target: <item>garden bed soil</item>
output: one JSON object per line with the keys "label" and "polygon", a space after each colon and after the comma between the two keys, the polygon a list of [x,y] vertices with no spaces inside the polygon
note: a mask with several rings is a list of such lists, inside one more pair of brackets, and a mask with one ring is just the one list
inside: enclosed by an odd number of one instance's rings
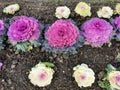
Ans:
{"label": "garden bed soil", "polygon": [[[0,90],[104,90],[99,87],[98,86],[97,82],[105,72],[105,68],[108,63],[110,63],[117,67],[118,66],[120,65],[115,58],[118,53],[119,51],[120,53],[120,43],[118,42],[114,42],[113,40],[111,47],[109,47],[106,45],[100,48],[93,48],[90,46],[85,46],[79,49],[78,48],[78,53],[74,55],[66,54],[57,54],[49,53],[45,52],[44,48],[42,47],[36,48],[29,52],[24,53],[20,52],[19,54],[15,54],[15,51],[11,45],[7,45],[5,49],[5,50],[0,51],[0,61],[4,64],[1,71],[0,72]],[[47,2],[47,0],[0,0],[0,10],[2,13],[2,10],[6,5],[15,3],[15,2],[20,4],[21,8],[21,10],[14,15],[23,15],[32,16],[38,19],[44,24],[44,23],[49,24],[53,23],[56,19],[54,14],[55,12],[55,7],[61,5],[65,5],[69,6],[72,11],[72,13],[70,17],[71,18],[76,21],[78,26],[82,24],[85,20],[90,18],[83,18],[73,12],[76,5],[79,0],[74,0],[76,1],[70,0],[66,0],[66,2],[56,3],[51,2]],[[42,88],[37,87],[32,85],[29,80],[28,77],[29,72],[33,66],[40,62],[41,61],[49,61],[54,63],[55,64],[54,71],[55,69],[55,74],[52,82],[49,86]],[[73,72],[73,67],[82,63],[88,64],[90,68],[91,68],[95,71],[96,75],[96,82],[91,86],[93,87],[86,88],[82,88],[80,89],[72,76]],[[93,9],[93,17],[97,16],[95,13],[98,8],[104,5],[109,5],[113,7],[117,1],[115,2],[110,2],[114,0],[109,1],[107,0],[103,2],[103,0],[100,0],[100,2],[95,2],[98,0],[95,0],[93,3],[92,0],[85,1],[90,2]],[[0,14],[1,18],[8,17],[12,17],[12,16],[1,13]]]}

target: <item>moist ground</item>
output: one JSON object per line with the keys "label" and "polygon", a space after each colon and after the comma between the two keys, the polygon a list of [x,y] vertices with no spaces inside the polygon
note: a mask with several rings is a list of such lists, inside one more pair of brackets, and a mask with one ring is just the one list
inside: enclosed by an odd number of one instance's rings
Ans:
{"label": "moist ground", "polygon": [[[120,53],[120,43],[114,41],[113,40],[111,48],[106,45],[100,48],[93,48],[90,46],[85,46],[79,49],[78,50],[78,54],[73,55],[67,54],[58,54],[60,55],[45,52],[44,48],[42,47],[36,48],[34,49],[30,52],[15,54],[15,52],[11,45],[7,45],[5,49],[5,50],[0,51],[0,61],[3,62],[4,66],[3,67],[1,72],[0,70],[0,90],[104,90],[100,88],[99,89],[97,82],[105,71],[105,68],[108,63],[110,63],[116,66],[116,67],[120,65],[115,58],[118,53],[119,51]],[[70,0],[66,0],[66,2],[56,3],[50,2],[46,2],[49,0],[1,0],[0,3],[0,12],[2,12],[2,10],[6,5],[11,4],[16,2],[20,4],[21,8],[21,10],[15,14],[15,16],[19,15],[23,15],[32,16],[38,19],[44,24],[49,24],[53,23],[56,19],[54,14],[55,12],[55,7],[61,5],[67,5],[72,11],[72,13],[70,17],[71,18],[76,21],[77,25],[79,26],[86,20],[90,18],[83,18],[73,12],[76,5],[79,0],[74,0],[76,1]],[[28,77],[29,72],[31,68],[32,67],[40,61],[49,61],[54,63],[55,65],[55,69],[54,67],[55,73],[54,78],[52,82],[49,86],[42,88],[37,87],[32,85],[29,80]],[[93,69],[95,71],[96,75],[96,81],[91,88],[84,88],[80,89],[72,76],[73,72],[73,67],[80,63],[85,63],[89,65],[89,67]],[[100,0],[100,2],[95,2],[98,0],[94,0],[94,3],[90,0],[89,1],[85,0],[88,2],[91,2],[91,4],[93,12],[93,17],[97,16],[95,12],[99,9],[98,8],[103,6],[104,5],[109,5],[113,8],[117,1],[116,2],[112,2],[107,0],[103,2],[103,0]],[[12,17],[12,16],[1,13],[0,14],[1,18],[8,17]]]}

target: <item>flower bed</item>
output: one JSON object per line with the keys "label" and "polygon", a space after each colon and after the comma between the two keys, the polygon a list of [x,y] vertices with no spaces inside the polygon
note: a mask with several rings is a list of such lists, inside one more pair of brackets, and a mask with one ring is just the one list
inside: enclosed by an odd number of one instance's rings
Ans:
{"label": "flower bed", "polygon": [[[15,16],[26,15],[28,19],[26,20],[28,20],[30,16],[33,16],[43,23],[44,28],[46,31],[40,32],[47,37],[40,39],[41,40],[46,39],[48,45],[51,47],[56,49],[56,46],[58,51],[62,52],[61,54],[57,54],[50,52],[51,53],[46,52],[47,48],[44,48],[44,45],[37,48],[30,47],[28,46],[32,46],[32,44],[27,44],[28,49],[26,49],[30,52],[21,52],[17,53],[15,48],[13,48],[14,44],[12,46],[10,43],[4,44],[6,45],[5,49],[0,52],[1,71],[0,75],[1,77],[0,79],[2,84],[0,85],[3,89],[7,89],[9,88],[14,90],[17,89],[17,90],[21,89],[21,85],[24,90],[30,89],[37,90],[42,89],[49,90],[47,89],[64,90],[68,89],[70,90],[74,89],[75,90],[90,90],[88,89],[102,90],[102,88],[98,87],[98,83],[94,83],[94,73],[96,82],[99,80],[101,80],[104,73],[105,68],[109,62],[117,67],[118,67],[119,63],[115,57],[120,50],[119,49],[119,42],[117,43],[114,39],[110,48],[104,43],[109,43],[109,40],[110,42],[112,36],[113,28],[116,27],[119,29],[119,24],[117,21],[118,18],[115,19],[115,26],[113,27],[109,24],[110,22],[106,20],[100,19],[101,26],[106,24],[108,27],[101,28],[103,32],[107,29],[106,35],[104,36],[99,35],[99,32],[95,31],[99,37],[95,35],[94,37],[96,39],[95,41],[91,38],[89,39],[90,34],[85,31],[87,23],[91,24],[91,20],[95,20],[99,21],[99,19],[95,18],[91,19],[90,17],[84,18],[86,17],[81,17],[72,11],[70,12],[72,13],[69,17],[73,19],[76,23],[76,25],[73,21],[69,20],[63,20],[64,24],[62,25],[68,25],[65,23],[69,23],[72,28],[74,27],[76,29],[72,29],[69,34],[64,34],[66,36],[72,35],[71,32],[73,33],[73,37],[64,39],[62,40],[64,30],[70,30],[71,27],[69,27],[65,29],[63,27],[62,32],[58,27],[54,30],[60,31],[59,36],[60,37],[56,36],[54,37],[58,37],[57,40],[49,35],[50,33],[47,34],[47,32],[53,30],[50,28],[54,28],[54,25],[57,26],[55,23],[61,21],[56,19],[53,13],[55,14],[55,7],[57,7],[58,6],[53,6],[53,4],[48,4],[52,6],[51,7],[44,3],[40,4],[42,5],[37,7],[41,8],[41,12],[42,14],[37,15],[32,11],[36,11],[36,7],[29,3],[30,6],[28,7],[21,6],[21,9],[20,11],[15,14]],[[31,81],[31,83],[30,83],[30,80],[34,80],[34,78],[28,78],[29,73],[32,67],[41,61],[42,62],[51,62],[55,64],[54,68],[54,76],[52,79],[48,80],[50,82],[44,84],[42,87],[48,85],[46,86],[48,87],[40,88],[36,86],[40,86],[42,85],[33,86],[37,84],[35,84],[36,82]],[[89,66],[84,65],[82,65],[86,67],[85,70],[89,70],[88,71],[92,69],[94,71],[90,71],[91,76],[93,75],[91,82],[85,85],[86,81],[77,85],[76,81],[79,82],[79,80],[75,79],[76,74],[74,74],[76,69],[72,70],[74,66],[81,65],[83,62]],[[62,49],[61,48],[70,46],[74,46],[78,39],[78,28],[82,28],[83,34],[88,42],[93,46],[92,48],[90,45],[77,48],[75,47],[77,54],[71,55],[70,52],[66,54],[67,53],[63,52],[67,50],[59,51]],[[26,41],[26,37],[22,37],[23,36],[25,35],[21,34],[22,35],[21,38],[14,38],[17,39],[17,43],[20,43]],[[74,6],[77,5],[77,1],[72,4],[68,3],[68,5],[71,9],[76,7]],[[12,15],[2,14],[2,18],[8,17],[12,19]],[[81,75],[81,79],[85,80],[86,75],[82,75],[85,74],[83,69],[83,74],[79,74]],[[43,74],[38,73],[43,80],[46,76],[46,74],[42,73]],[[27,33],[27,35],[27,40],[30,40],[32,35]],[[20,18],[13,20],[12,24],[10,24],[10,26],[18,20]],[[37,26],[37,20],[33,19],[32,18],[34,24],[35,22]],[[30,29],[31,31],[31,26],[29,29],[24,29],[28,32]],[[119,30],[117,30],[118,35],[117,36],[119,40]],[[9,39],[11,42],[10,38],[11,34],[7,34],[9,35]],[[61,43],[55,42],[61,40]],[[96,17],[97,15],[98,14],[94,15],[92,17]],[[43,8],[44,6],[45,4],[47,8]],[[27,10],[32,10],[28,13]],[[69,40],[65,43],[64,40]],[[33,10],[29,8],[34,8],[34,10]],[[92,12],[95,12],[94,8]],[[44,24],[50,24],[49,26]],[[92,32],[91,31],[92,29],[87,28]],[[55,33],[52,33],[53,37]],[[45,10],[50,10],[46,12],[45,11]],[[30,84],[33,82],[34,85]],[[51,14],[48,16],[49,12]],[[40,43],[45,43],[41,41]],[[99,47],[102,46],[101,48],[96,48]],[[86,86],[92,86],[90,87],[86,88],[88,87]],[[30,21],[32,22],[31,19],[30,17]],[[58,38],[61,38],[61,39],[58,40]],[[22,9],[23,7],[26,9]],[[62,4],[64,5],[63,1]],[[75,27],[80,26],[77,28]],[[52,42],[51,39],[49,39],[52,38]],[[80,18],[79,20],[77,19]],[[95,29],[96,30],[99,28]],[[14,35],[17,33],[13,34]]]}

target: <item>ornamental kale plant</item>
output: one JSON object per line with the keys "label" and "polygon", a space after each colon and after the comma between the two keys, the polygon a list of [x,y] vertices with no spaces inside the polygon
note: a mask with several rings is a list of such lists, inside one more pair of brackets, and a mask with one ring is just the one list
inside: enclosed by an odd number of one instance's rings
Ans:
{"label": "ornamental kale plant", "polygon": [[88,4],[84,2],[79,2],[76,6],[74,11],[78,14],[83,17],[91,16],[92,15],[91,10],[91,6]]}
{"label": "ornamental kale plant", "polygon": [[107,73],[108,74],[105,74],[102,80],[98,81],[98,83],[100,87],[105,89],[108,90],[120,90],[120,68],[116,68],[110,64],[108,64],[106,69]]}
{"label": "ornamental kale plant", "polygon": [[10,43],[17,48],[17,51],[21,50],[25,52],[30,50],[34,47],[39,47],[37,46],[41,45],[41,41],[40,36],[41,38],[42,28],[43,28],[41,24],[34,18],[25,16],[15,16],[17,17],[13,17],[10,22],[10,26],[7,34],[9,39]]}
{"label": "ornamental kale plant", "polygon": [[113,35],[113,26],[108,22],[103,19],[97,18],[93,18],[89,20],[84,23],[81,28],[83,32],[83,34],[86,39],[86,41],[94,47],[99,47],[106,43],[109,43]]}
{"label": "ornamental kale plant", "polygon": [[20,7],[19,4],[14,4],[10,5],[6,7],[3,9],[3,13],[10,14],[14,15],[15,13],[15,12],[19,11]]}
{"label": "ornamental kale plant", "polygon": [[69,52],[74,54],[75,53],[77,52],[76,49],[77,48],[82,46],[84,42],[84,38],[81,34],[79,30],[71,20],[64,20],[60,19],[62,20],[58,20],[53,23],[45,32],[45,37],[44,46],[47,51],[51,52],[51,51],[55,53],[63,53],[61,52],[67,53]]}
{"label": "ornamental kale plant", "polygon": [[28,77],[33,85],[41,87],[49,86],[47,85],[51,84],[53,77],[54,73],[55,73],[54,69],[51,68],[54,67],[54,64],[49,62],[41,62],[39,63],[32,68],[30,72]]}
{"label": "ornamental kale plant", "polygon": [[97,12],[98,17],[109,18],[107,19],[111,18],[112,14],[113,16],[113,11],[111,7],[107,6],[103,6],[102,8],[97,11]]}
{"label": "ornamental kale plant", "polygon": [[91,87],[92,85],[95,81],[95,75],[94,71],[90,68],[89,68],[87,64],[82,63],[81,65],[78,65],[73,68],[74,71],[73,76],[75,79],[75,80],[80,88],[85,87]]}

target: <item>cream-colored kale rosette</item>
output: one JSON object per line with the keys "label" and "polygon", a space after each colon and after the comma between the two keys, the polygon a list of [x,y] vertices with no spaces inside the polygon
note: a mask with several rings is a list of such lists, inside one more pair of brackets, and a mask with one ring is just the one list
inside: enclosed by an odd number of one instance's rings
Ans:
{"label": "cream-colored kale rosette", "polygon": [[90,5],[84,2],[79,2],[76,6],[74,11],[78,14],[83,17],[91,16],[91,9]]}
{"label": "cream-colored kale rosette", "polygon": [[15,14],[15,12],[19,11],[20,7],[19,4],[13,4],[11,5],[10,5],[4,8],[3,11],[4,13],[9,14]]}
{"label": "cream-colored kale rosette", "polygon": [[73,77],[74,77],[76,82],[77,82],[79,87],[88,87],[93,85],[91,84],[93,84],[95,80],[95,75],[94,77],[95,74],[91,68],[90,68],[85,64],[80,64],[82,65],[78,65],[72,69],[74,70]]}
{"label": "cream-colored kale rosette", "polygon": [[103,7],[97,11],[97,13],[98,17],[109,18],[111,18],[112,14],[113,16],[113,11],[111,7],[107,6],[105,6]]}
{"label": "cream-colored kale rosette", "polygon": [[108,75],[108,80],[111,86],[111,88],[114,88],[120,90],[120,71],[111,71]]}
{"label": "cream-colored kale rosette", "polygon": [[115,7],[115,14],[116,14],[120,15],[120,3],[117,3]]}
{"label": "cream-colored kale rosette", "polygon": [[58,6],[56,9],[55,16],[60,19],[62,18],[66,18],[67,19],[70,15],[71,11],[70,10],[67,6]]}
{"label": "cream-colored kale rosette", "polygon": [[44,87],[50,84],[51,84],[51,82],[53,78],[54,70],[50,67],[54,67],[54,64],[53,64],[49,62],[40,62],[40,63],[36,65],[36,66],[32,68],[30,72],[28,77],[33,85],[41,87]]}

